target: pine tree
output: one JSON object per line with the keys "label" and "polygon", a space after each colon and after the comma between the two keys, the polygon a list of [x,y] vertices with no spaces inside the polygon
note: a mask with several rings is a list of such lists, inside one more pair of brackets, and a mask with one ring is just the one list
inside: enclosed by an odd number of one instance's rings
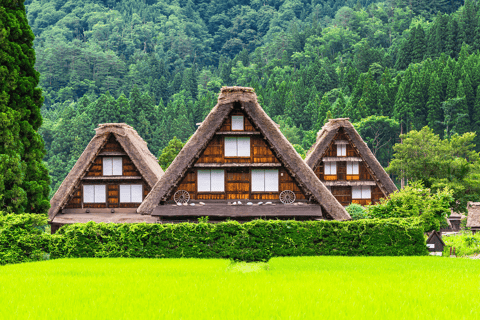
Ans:
{"label": "pine tree", "polygon": [[457,95],[457,93],[456,82],[453,74],[450,74],[450,77],[449,75],[447,85],[446,92],[446,99],[452,99],[456,97]]}
{"label": "pine tree", "polygon": [[457,21],[453,18],[450,18],[450,19],[447,25],[447,30],[445,48],[445,53],[451,57],[454,58],[457,56],[458,52],[458,25]]}
{"label": "pine tree", "polygon": [[159,152],[158,159],[158,161],[160,165],[164,171],[168,168],[178,154],[180,152],[184,145],[181,141],[174,136],[173,138],[164,149]]}
{"label": "pine tree", "polygon": [[323,95],[322,99],[318,107],[317,112],[318,115],[317,118],[318,119],[316,124],[314,127],[314,131],[316,132],[320,130],[323,127],[325,118],[326,118],[327,113],[330,109],[331,106],[327,96],[327,94]]}
{"label": "pine tree", "polygon": [[50,206],[48,201],[50,180],[47,169],[42,161],[45,154],[44,142],[38,131],[42,123],[40,108],[43,102],[41,89],[37,87],[39,80],[39,73],[34,69],[35,61],[35,52],[33,48],[34,35],[28,24],[23,1],[3,1],[0,7],[0,74],[0,104],[0,117],[1,121],[0,136],[0,211],[22,213],[20,212],[46,213]]}
{"label": "pine tree", "polygon": [[[473,109],[473,112],[469,115],[472,120],[472,126],[471,131],[476,132],[480,132],[480,86],[478,86],[477,89],[476,93],[476,97]],[[480,147],[480,134],[477,134],[475,142],[478,150],[478,147]]]}
{"label": "pine tree", "polygon": [[410,127],[414,114],[413,110],[411,110],[411,104],[409,103],[408,94],[406,87],[407,83],[403,81],[400,86],[396,96],[394,108],[394,117],[399,121],[400,125],[400,129],[401,133],[407,132]]}
{"label": "pine tree", "polygon": [[423,27],[419,24],[416,28],[414,32],[413,47],[412,58],[412,62],[416,63],[420,63],[423,59],[426,52],[425,53],[426,48],[426,44],[425,33]]}
{"label": "pine tree", "polygon": [[458,93],[457,98],[462,99],[457,103],[456,114],[456,123],[454,131],[460,135],[470,131],[471,130],[470,123],[470,118],[468,112],[468,107],[464,88],[461,79],[458,84]]}
{"label": "pine tree", "polygon": [[441,104],[440,93],[441,92],[440,81],[437,75],[433,74],[431,78],[430,86],[428,92],[429,97],[427,103],[426,108],[428,112],[427,119],[427,123],[428,127],[432,129],[436,134],[442,134],[442,127],[439,122],[443,119],[443,113],[441,108]]}

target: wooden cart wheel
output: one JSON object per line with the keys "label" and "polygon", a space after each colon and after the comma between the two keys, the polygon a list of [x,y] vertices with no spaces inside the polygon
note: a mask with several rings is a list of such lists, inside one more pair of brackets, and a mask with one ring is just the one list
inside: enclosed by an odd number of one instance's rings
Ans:
{"label": "wooden cart wheel", "polygon": [[190,196],[188,192],[184,190],[178,190],[174,195],[174,199],[175,203],[179,204],[188,203],[190,199]]}
{"label": "wooden cart wheel", "polygon": [[286,204],[290,204],[294,202],[296,198],[295,195],[295,193],[290,190],[284,190],[286,191],[281,192],[279,198],[280,196],[280,199],[281,203]]}

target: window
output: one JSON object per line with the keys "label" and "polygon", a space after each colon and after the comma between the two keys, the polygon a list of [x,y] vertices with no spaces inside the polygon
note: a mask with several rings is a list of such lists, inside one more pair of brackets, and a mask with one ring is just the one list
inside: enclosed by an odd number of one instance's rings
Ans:
{"label": "window", "polygon": [[340,157],[346,156],[346,145],[344,144],[338,144],[337,147],[337,156]]}
{"label": "window", "polygon": [[347,161],[347,175],[358,175],[359,173],[359,164],[360,163],[356,162]]}
{"label": "window", "polygon": [[211,169],[207,170],[197,170],[197,192],[224,192],[225,179],[224,176],[224,169]]}
{"label": "window", "polygon": [[250,157],[250,137],[225,137],[225,157]]}
{"label": "window", "polygon": [[279,184],[278,169],[252,169],[252,192],[278,192],[279,188]]}
{"label": "window", "polygon": [[241,114],[240,116],[232,116],[232,131],[237,130],[244,130],[244,118]]}
{"label": "window", "polygon": [[371,187],[369,186],[353,186],[352,189],[352,199],[371,199]]}
{"label": "window", "polygon": [[120,185],[120,202],[123,203],[141,203],[143,199],[142,192],[143,194],[143,186],[141,185]]}
{"label": "window", "polygon": [[104,157],[103,160],[103,175],[106,176],[118,175],[122,175],[122,158],[120,157]]}
{"label": "window", "polygon": [[337,173],[336,166],[336,162],[325,162],[325,166],[324,175],[336,175]]}
{"label": "window", "polygon": [[84,185],[83,189],[84,195],[84,203],[105,203],[106,201],[106,186],[104,185]]}

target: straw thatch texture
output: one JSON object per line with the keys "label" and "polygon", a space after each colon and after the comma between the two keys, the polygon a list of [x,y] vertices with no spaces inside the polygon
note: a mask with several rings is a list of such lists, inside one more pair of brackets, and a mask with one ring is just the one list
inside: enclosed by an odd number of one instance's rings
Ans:
{"label": "straw thatch texture", "polygon": [[125,151],[150,187],[153,187],[164,173],[157,161],[155,156],[149,151],[147,144],[132,127],[124,123],[110,123],[108,124],[100,124],[96,130],[96,134],[89,143],[75,164],[50,201],[51,207],[48,214],[50,222],[67,202],[92,163],[94,161],[112,133]]}
{"label": "straw thatch texture", "polygon": [[383,168],[351,123],[348,118],[339,118],[337,119],[330,119],[317,134],[317,138],[315,143],[308,152],[305,161],[310,168],[314,169],[322,160],[323,156],[330,145],[339,129],[343,128],[348,136],[359,152],[362,159],[371,169],[381,190],[387,195],[391,194],[398,189]]}
{"label": "straw thatch texture", "polygon": [[308,197],[313,197],[324,209],[325,213],[338,220],[350,219],[350,216],[306,164],[280,131],[278,127],[263,110],[257,101],[257,97],[252,88],[236,87],[224,87],[221,91],[217,104],[212,110],[180,152],[176,158],[167,170],[164,176],[160,179],[141,205],[136,211],[143,214],[151,214],[160,201],[165,201],[187,171],[195,162],[234,107],[234,103],[240,103],[243,110],[266,139],[279,159],[291,174]]}
{"label": "straw thatch texture", "polygon": [[473,228],[477,229],[480,228],[480,202],[469,202],[468,205],[468,212],[466,228]]}

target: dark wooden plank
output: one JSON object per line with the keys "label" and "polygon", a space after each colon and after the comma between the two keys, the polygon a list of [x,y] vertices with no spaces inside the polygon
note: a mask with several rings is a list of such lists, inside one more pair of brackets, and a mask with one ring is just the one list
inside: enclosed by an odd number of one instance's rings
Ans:
{"label": "dark wooden plank", "polygon": [[259,135],[262,133],[255,131],[218,131],[214,134],[219,135],[243,135],[241,136],[250,135]]}
{"label": "dark wooden plank", "polygon": [[233,163],[197,163],[193,166],[199,168],[227,168],[246,167],[280,167],[283,165],[280,163],[237,163],[231,162]]}

